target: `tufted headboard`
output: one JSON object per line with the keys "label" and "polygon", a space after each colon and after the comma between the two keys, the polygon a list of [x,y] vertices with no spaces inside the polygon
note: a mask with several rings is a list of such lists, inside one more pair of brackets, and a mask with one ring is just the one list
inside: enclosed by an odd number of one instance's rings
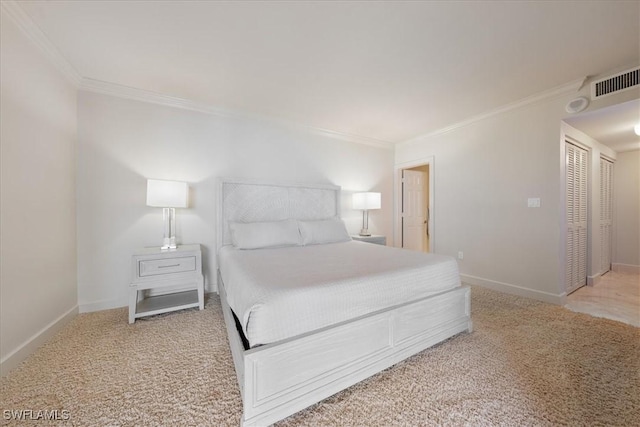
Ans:
{"label": "tufted headboard", "polygon": [[273,221],[289,219],[310,220],[323,219],[340,216],[340,193],[341,187],[332,185],[282,184],[220,178],[217,226],[217,248],[231,244],[228,221],[246,222]]}

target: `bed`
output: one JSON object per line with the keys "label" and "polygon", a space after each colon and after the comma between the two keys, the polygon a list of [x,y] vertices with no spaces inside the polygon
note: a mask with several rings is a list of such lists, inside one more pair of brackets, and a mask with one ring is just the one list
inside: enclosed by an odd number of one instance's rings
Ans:
{"label": "bed", "polygon": [[[219,187],[218,220],[218,286],[233,359],[243,402],[242,426],[272,424],[456,334],[471,330],[469,288],[460,285],[456,261],[449,257],[424,254],[349,240],[340,229],[340,188],[332,185],[286,185],[223,179]],[[256,243],[255,234],[275,237],[277,244]]]}

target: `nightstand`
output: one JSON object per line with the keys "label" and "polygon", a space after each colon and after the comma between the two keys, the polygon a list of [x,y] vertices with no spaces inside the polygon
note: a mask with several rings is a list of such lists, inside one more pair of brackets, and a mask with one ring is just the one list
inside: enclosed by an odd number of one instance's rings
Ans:
{"label": "nightstand", "polygon": [[357,235],[351,235],[352,239],[358,241],[382,245],[386,245],[386,236],[380,235],[363,236]]}
{"label": "nightstand", "polygon": [[[204,279],[202,273],[202,259],[200,245],[182,245],[174,250],[162,250],[158,247],[141,249],[135,252],[132,257],[132,281],[129,288],[129,324],[134,323],[137,318],[178,310],[195,307],[199,307],[200,311],[204,309]],[[180,286],[182,290],[161,295],[140,298],[139,291]]]}

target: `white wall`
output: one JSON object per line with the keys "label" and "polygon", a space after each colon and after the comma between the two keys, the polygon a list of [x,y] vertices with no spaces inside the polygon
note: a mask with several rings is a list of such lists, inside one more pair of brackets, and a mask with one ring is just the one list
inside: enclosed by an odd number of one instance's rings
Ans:
{"label": "white wall", "polygon": [[2,375],[7,372],[77,312],[75,192],[75,145],[77,125],[76,90],[36,47],[32,44],[3,12],[1,19],[1,58],[0,63],[1,89],[1,181],[0,250],[0,355],[2,362]]}
{"label": "white wall", "polygon": [[[557,94],[455,127],[448,131],[423,137],[401,144],[396,148],[395,161],[397,165],[433,156],[435,177],[434,229],[436,252],[456,256],[460,250],[464,252],[464,259],[459,261],[463,281],[561,304],[564,291],[563,249],[561,243],[562,216],[561,185],[562,168],[561,151],[561,121],[568,114],[563,110],[568,101],[585,93],[581,93]],[[614,95],[592,104],[592,108],[598,108],[638,97],[635,93],[626,92],[620,96]],[[541,208],[527,208],[527,198],[541,198]]]}
{"label": "white wall", "polygon": [[85,311],[127,305],[126,293],[130,277],[130,260],[132,252],[139,247],[160,245],[162,236],[162,210],[145,206],[146,178],[178,180],[189,182],[191,194],[190,209],[177,209],[177,236],[179,243],[201,243],[205,251],[203,258],[208,289],[214,290],[216,266],[215,259],[216,179],[220,177],[236,177],[289,182],[332,183],[343,187],[343,215],[351,232],[356,233],[361,227],[361,213],[350,209],[349,192],[369,190],[382,192],[383,210],[370,212],[370,227],[374,232],[392,236],[392,187],[393,153],[391,149],[352,143],[330,138],[303,128],[265,120],[224,117],[82,91],[79,95],[78,193],[78,288],[81,311]]}
{"label": "white wall", "polygon": [[618,153],[616,162],[614,166],[614,219],[615,237],[613,255],[613,263],[636,267],[636,270],[640,270],[640,150]]}

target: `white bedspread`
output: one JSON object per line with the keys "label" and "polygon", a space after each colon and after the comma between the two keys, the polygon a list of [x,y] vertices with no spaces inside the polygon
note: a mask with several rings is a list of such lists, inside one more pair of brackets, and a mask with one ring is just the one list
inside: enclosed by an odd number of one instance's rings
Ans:
{"label": "white bedspread", "polygon": [[389,307],[425,297],[460,285],[457,263],[452,257],[422,253],[355,241],[341,243],[253,250],[239,250],[226,245],[219,251],[219,267],[227,295],[228,303],[238,318],[251,347],[278,341]]}

